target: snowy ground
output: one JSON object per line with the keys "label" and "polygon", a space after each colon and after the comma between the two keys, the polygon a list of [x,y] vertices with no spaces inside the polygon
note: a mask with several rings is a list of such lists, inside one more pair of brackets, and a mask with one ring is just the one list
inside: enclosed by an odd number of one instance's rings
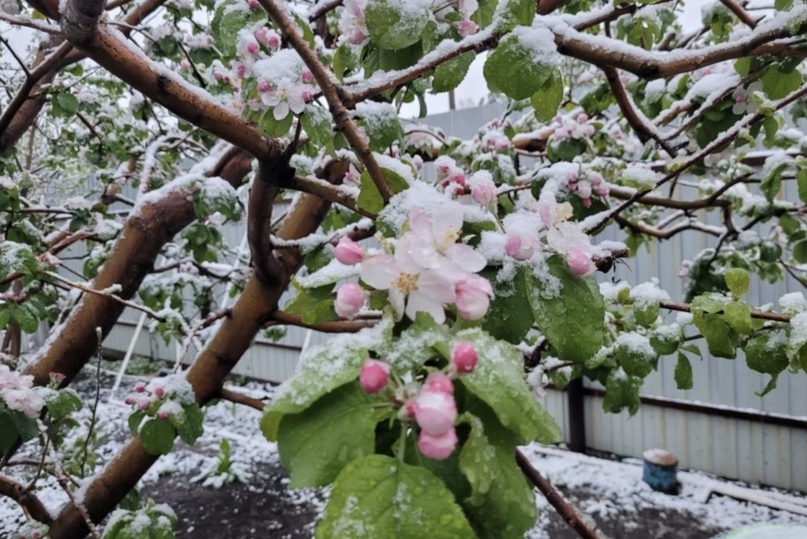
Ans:
{"label": "snowy ground", "polygon": [[[275,445],[266,441],[257,427],[260,414],[256,410],[220,401],[207,409],[205,434],[193,448],[178,444],[173,453],[160,459],[139,485],[146,494],[174,506],[180,518],[179,538],[214,537],[239,539],[251,537],[298,538],[310,537],[313,519],[323,504],[322,493],[311,490],[288,492],[279,464]],[[545,449],[535,445],[523,449],[534,465],[582,511],[591,517],[604,537],[615,539],[707,539],[719,532],[746,524],[779,522],[807,524],[806,517],[709,493],[706,486],[684,484],[679,496],[670,496],[653,491],[641,481],[640,462],[628,460],[622,463],[571,454],[553,448]],[[95,452],[98,456],[98,469],[117,452],[128,436],[126,422],[130,409],[117,399],[108,400],[113,377],[102,372]],[[190,479],[214,462],[221,436],[231,443],[233,459],[254,475],[247,486],[235,483],[215,492]],[[571,539],[576,537],[539,495],[538,504],[542,511],[536,527],[527,534],[530,539]],[[10,538],[24,520],[21,510],[9,499],[0,498],[0,538]],[[83,424],[88,422],[95,386],[95,369],[89,369],[76,386],[88,404],[76,417]],[[40,481],[38,494],[48,507],[56,510],[67,497],[54,482]],[[251,383],[237,389],[261,398],[271,393],[271,386]],[[29,466],[11,466],[1,472],[24,482],[28,480]],[[116,398],[121,399],[140,377],[127,377]],[[223,528],[217,535],[213,529],[216,525]],[[14,461],[27,457],[23,451]]]}

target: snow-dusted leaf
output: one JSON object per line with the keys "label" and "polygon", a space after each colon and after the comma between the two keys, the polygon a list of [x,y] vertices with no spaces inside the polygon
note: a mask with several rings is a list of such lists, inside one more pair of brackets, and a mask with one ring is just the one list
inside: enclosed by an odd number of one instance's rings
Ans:
{"label": "snow-dusted leaf", "polygon": [[456,88],[464,80],[475,57],[474,53],[469,51],[441,65],[436,69],[432,84],[432,90],[436,93],[448,92]]}
{"label": "snow-dusted leaf", "polygon": [[365,16],[366,25],[372,41],[380,48],[395,50],[405,48],[418,42],[421,34],[429,19],[431,1],[421,0],[369,0],[366,7]]}
{"label": "snow-dusted leaf", "polygon": [[277,438],[281,461],[290,475],[291,488],[310,486],[323,486],[331,483],[347,463],[362,456],[372,454],[375,448],[375,427],[382,416],[374,405],[384,403],[383,397],[369,395],[362,391],[357,383],[353,382],[340,387],[320,399],[301,413],[285,415],[280,423]]}
{"label": "snow-dusted leaf", "polygon": [[775,333],[771,334],[767,332],[763,332],[749,340],[744,350],[748,367],[755,371],[766,374],[777,375],[786,369],[789,363],[786,351],[786,340]]}
{"label": "snow-dusted leaf", "polygon": [[335,481],[323,518],[315,530],[316,539],[330,539],[338,537],[362,537],[408,539],[467,539],[475,536],[474,532],[452,494],[436,476],[423,468],[401,463],[397,459],[382,455],[371,455],[355,460],[346,466]]}
{"label": "snow-dusted leaf", "polygon": [[176,430],[169,420],[162,419],[155,419],[147,420],[140,429],[140,438],[144,449],[149,453],[153,455],[165,455],[169,453],[173,447],[174,441],[177,434]]}
{"label": "snow-dusted leaf", "polygon": [[526,441],[536,440],[542,443],[553,443],[560,439],[560,430],[552,417],[539,403],[524,379],[522,354],[515,346],[497,340],[481,329],[475,328],[457,332],[456,341],[469,341],[479,352],[479,361],[474,371],[458,378],[459,382],[494,411],[499,421],[506,427]]}
{"label": "snow-dusted leaf", "polygon": [[[379,213],[384,208],[384,202],[373,180],[366,170],[361,174],[360,181],[360,193],[357,202],[359,208],[375,214]],[[382,166],[382,170],[384,178],[394,193],[400,192],[406,189],[409,185],[405,178],[400,175],[397,171]]]}
{"label": "snow-dusted leaf", "polygon": [[678,390],[688,390],[693,388],[693,373],[691,364],[688,358],[685,354],[678,352],[677,361],[674,373],[674,377]]}
{"label": "snow-dusted leaf", "polygon": [[595,355],[603,344],[605,307],[604,301],[595,280],[590,277],[575,276],[560,257],[554,256],[547,261],[550,277],[536,278],[532,272],[525,272],[526,288],[536,324],[563,361],[583,362]]}
{"label": "snow-dusted leaf", "polygon": [[544,82],[541,88],[534,93],[531,97],[531,103],[534,109],[536,119],[541,122],[548,122],[557,115],[559,105],[563,102],[564,90],[564,85],[562,75],[559,70],[554,69],[549,77]]}
{"label": "snow-dusted leaf", "polygon": [[545,28],[537,28],[517,27],[514,31],[503,38],[496,49],[488,56],[483,69],[484,75],[490,89],[517,100],[529,98],[544,87],[547,80],[554,75],[557,54],[552,32]]}
{"label": "snow-dusted leaf", "polygon": [[472,485],[472,495],[461,503],[481,539],[521,539],[527,531],[534,526],[538,516],[535,504],[535,495],[513,457],[519,441],[491,415],[489,410],[474,410],[481,418],[466,413],[465,417],[471,426],[471,432],[460,453],[460,468]]}

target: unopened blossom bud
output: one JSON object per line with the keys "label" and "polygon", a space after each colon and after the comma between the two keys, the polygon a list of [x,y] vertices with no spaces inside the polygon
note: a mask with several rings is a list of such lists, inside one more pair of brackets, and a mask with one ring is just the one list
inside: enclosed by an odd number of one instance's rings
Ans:
{"label": "unopened blossom bud", "polygon": [[342,285],[337,291],[334,306],[336,313],[343,318],[353,318],[361,309],[365,303],[365,294],[361,287],[355,283],[350,282]]}
{"label": "unopened blossom bud", "polygon": [[534,242],[527,236],[519,234],[508,234],[505,243],[505,253],[514,259],[522,261],[530,259],[534,255],[535,247]]}
{"label": "unopened blossom bud", "polygon": [[478,355],[474,346],[470,343],[466,341],[462,341],[456,344],[455,344],[451,351],[453,365],[458,373],[470,373],[474,371],[478,361]]}
{"label": "unopened blossom bud", "polygon": [[575,275],[582,276],[586,276],[591,274],[597,269],[588,251],[583,247],[572,247],[568,249],[566,261],[570,269]]}
{"label": "unopened blossom bud", "polygon": [[312,91],[307,89],[301,92],[301,97],[303,98],[304,102],[309,103],[313,101],[314,99],[314,95]]}
{"label": "unopened blossom bud", "polygon": [[164,396],[165,392],[163,388],[159,386],[158,386],[154,388],[153,393],[156,397],[161,398]]}
{"label": "unopened blossom bud", "polygon": [[471,192],[471,196],[474,201],[484,206],[488,206],[497,199],[497,189],[495,184],[491,178],[485,177],[476,181],[473,186]]}
{"label": "unopened blossom bud", "polygon": [[146,410],[149,406],[150,404],[148,400],[144,399],[139,401],[138,401],[137,405],[140,410]]}
{"label": "unopened blossom bud", "polygon": [[347,265],[353,265],[361,261],[364,256],[364,252],[361,246],[356,242],[346,236],[340,237],[340,239],[335,248],[334,253],[336,259],[341,263]]}
{"label": "unopened blossom bud", "polygon": [[456,183],[464,187],[466,184],[466,180],[464,171],[458,168],[454,168],[454,169],[450,171],[447,180],[444,184],[452,183]]}
{"label": "unopened blossom bud", "polygon": [[260,27],[253,34],[256,40],[260,43],[265,43],[267,38],[268,30],[266,27]]}
{"label": "unopened blossom bud", "polygon": [[145,383],[141,382],[140,382],[135,385],[134,390],[135,392],[140,393],[144,392],[146,387]]}
{"label": "unopened blossom bud", "polygon": [[438,179],[443,179],[447,177],[452,170],[456,167],[456,163],[452,158],[445,156],[440,156],[435,160],[434,165],[435,169]]}
{"label": "unopened blossom bud", "polygon": [[592,187],[591,183],[587,180],[583,180],[577,183],[578,188],[577,191],[579,197],[585,199],[590,197],[592,193]]}
{"label": "unopened blossom bud", "polygon": [[460,21],[457,25],[457,30],[460,36],[464,38],[477,32],[478,26],[471,20],[468,19]]}
{"label": "unopened blossom bud", "polygon": [[387,363],[380,361],[368,358],[363,365],[360,371],[359,380],[362,390],[369,394],[374,394],[379,392],[387,385],[390,367]]}
{"label": "unopened blossom bud", "polygon": [[171,416],[170,415],[167,411],[161,410],[159,412],[158,410],[157,417],[160,419],[166,420],[167,419]]}
{"label": "unopened blossom bud", "polygon": [[353,27],[348,30],[347,34],[348,40],[351,44],[355,45],[359,45],[363,43],[366,38],[364,34],[358,27]]}
{"label": "unopened blossom bud", "polygon": [[588,208],[591,206],[592,202],[590,197],[588,198],[586,198],[582,199],[582,203],[584,207]]}
{"label": "unopened blossom bud", "polygon": [[259,8],[259,4],[257,0],[247,0],[247,4],[250,10],[256,10]]}
{"label": "unopened blossom bud", "polygon": [[247,44],[246,47],[246,51],[251,55],[257,55],[260,49],[259,44],[255,41],[250,40]]}
{"label": "unopened blossom bud", "polygon": [[457,415],[456,404],[453,395],[440,391],[436,391],[424,386],[415,401],[415,419],[418,425],[422,430],[433,436],[440,436],[452,429]]}
{"label": "unopened blossom bud", "polygon": [[306,84],[313,84],[315,80],[315,78],[312,72],[311,71],[306,69],[302,73],[302,81]]}
{"label": "unopened blossom bud", "polygon": [[236,76],[240,79],[244,79],[247,75],[247,71],[248,69],[246,64],[242,63],[237,63],[235,68]]}
{"label": "unopened blossom bud", "polygon": [[455,287],[455,292],[456,296],[455,303],[459,315],[466,320],[478,320],[484,317],[488,310],[491,298],[493,297],[493,290],[489,280],[474,274],[470,274],[465,278],[457,283]]}
{"label": "unopened blossom bud", "polygon": [[597,186],[594,190],[594,193],[598,196],[603,197],[607,196],[609,194],[609,190],[608,186],[604,185],[599,185],[601,186]]}
{"label": "unopened blossom bud", "polygon": [[576,119],[578,123],[584,123],[588,121],[588,116],[584,113],[579,113]]}
{"label": "unopened blossom bud", "polygon": [[257,88],[260,93],[266,93],[271,91],[271,85],[268,81],[264,80],[259,80],[257,84]]}
{"label": "unopened blossom bud", "polygon": [[453,427],[441,435],[437,436],[432,435],[422,430],[419,435],[418,442],[418,448],[421,453],[428,458],[436,460],[442,460],[450,456],[455,449],[458,442],[455,430]]}
{"label": "unopened blossom bud", "polygon": [[179,67],[181,71],[189,71],[191,70],[191,66],[190,62],[186,59],[183,58],[179,63]]}
{"label": "unopened blossom bud", "polygon": [[591,182],[592,186],[599,186],[603,181],[603,177],[599,174],[595,173],[591,173],[587,176],[589,176],[589,181]]}
{"label": "unopened blossom bud", "polygon": [[135,401],[132,397],[128,396],[124,399],[124,403],[127,405],[132,405],[136,402]]}
{"label": "unopened blossom bud", "polygon": [[584,126],[583,131],[584,135],[589,136],[589,137],[595,134],[595,129],[593,125],[589,124],[588,124]]}
{"label": "unopened blossom bud", "polygon": [[434,372],[429,375],[424,383],[424,389],[430,391],[441,392],[453,396],[454,390],[453,384],[450,377],[441,372]]}

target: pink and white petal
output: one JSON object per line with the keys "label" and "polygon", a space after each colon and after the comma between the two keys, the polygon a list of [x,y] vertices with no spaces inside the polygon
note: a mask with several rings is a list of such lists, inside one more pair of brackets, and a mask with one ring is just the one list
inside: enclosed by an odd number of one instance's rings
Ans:
{"label": "pink and white petal", "polygon": [[362,263],[360,276],[362,281],[374,288],[382,290],[389,289],[394,281],[400,273],[393,256],[384,254],[366,258]]}
{"label": "pink and white petal", "polygon": [[391,288],[389,291],[389,300],[395,312],[396,316],[396,320],[400,320],[403,316],[405,310],[404,301],[405,303],[405,298],[403,294],[399,289],[395,288]]}
{"label": "pink and white petal", "polygon": [[439,249],[445,249],[456,241],[462,228],[463,222],[463,212],[460,206],[453,204],[444,204],[437,207],[434,212],[432,219],[432,231],[435,242]]}
{"label": "pink and white petal", "polygon": [[434,300],[435,299],[419,290],[410,294],[408,300],[406,307],[406,313],[409,318],[413,320],[415,319],[417,312],[425,312],[431,315],[434,320],[439,324],[445,322],[445,314],[443,304]]}
{"label": "pink and white petal", "polygon": [[487,264],[486,258],[480,253],[476,251],[470,246],[463,244],[453,244],[447,249],[446,254],[449,259],[462,269],[468,272],[475,273],[481,271]]}
{"label": "pink and white petal", "polygon": [[273,113],[275,120],[279,121],[285,118],[289,113],[289,107],[287,102],[281,100],[274,108]]}
{"label": "pink and white petal", "polygon": [[420,274],[417,284],[417,292],[426,295],[431,298],[436,302],[443,304],[454,302],[456,297],[455,288],[455,281],[446,274],[447,272],[440,270],[427,270]]}

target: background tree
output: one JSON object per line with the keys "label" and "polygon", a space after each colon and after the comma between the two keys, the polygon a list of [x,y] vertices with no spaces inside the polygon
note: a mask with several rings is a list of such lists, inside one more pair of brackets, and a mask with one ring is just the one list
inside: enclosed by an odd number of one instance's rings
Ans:
{"label": "background tree", "polygon": [[[790,294],[774,308],[756,309],[742,300],[751,279],[801,278],[807,256],[804,221],[807,173],[798,123],[805,113],[802,66],[807,5],[784,1],[760,10],[732,0],[707,5],[699,31],[683,33],[675,3],[495,0],[358,0],[287,3],[273,0],[28,1],[5,1],[0,19],[41,35],[30,55],[0,38],[8,54],[0,75],[5,92],[0,94],[0,327],[4,328],[3,359],[17,364],[22,335],[50,322],[49,340],[15,370],[0,366],[0,447],[5,465],[22,443],[42,443],[41,473],[67,474],[51,451],[81,399],[68,388],[128,305],[148,314],[154,331],[198,351],[189,369],[139,388],[130,396],[132,441],[53,516],[26,488],[0,475],[0,493],[16,499],[33,519],[26,533],[61,539],[93,533],[177,436],[190,444],[202,433],[202,405],[214,398],[244,399],[221,390],[222,382],[259,332],[271,326],[295,325],[345,335],[305,353],[298,371],[267,405],[261,429],[277,442],[293,486],[334,484],[318,537],[371,536],[520,537],[536,520],[530,479],[583,536],[594,536],[515,449],[526,441],[554,442],[560,431],[534,398],[522,374],[527,363],[534,386],[584,376],[605,384],[607,410],[638,409],[640,385],[662,356],[676,354],[679,387],[692,387],[688,355],[702,353],[691,341],[702,337],[711,356],[732,358],[743,349],[750,368],[771,375],[770,391],[781,373],[807,368],[806,301]],[[418,101],[425,115],[424,94],[454,90],[482,52],[487,86],[509,100],[506,112],[465,142],[399,117],[401,104]],[[689,297],[675,303],[656,283],[598,285],[592,276],[641,246],[692,230],[718,239],[687,266]],[[149,503],[118,514],[103,533],[123,537],[146,516],[155,533],[169,533],[170,521],[158,506]],[[227,264],[238,252],[222,240],[220,224],[245,220],[251,261],[245,270]],[[70,277],[58,272],[60,254],[79,243],[88,245],[82,273]],[[597,242],[596,234],[612,222],[626,230],[626,243]],[[226,281],[238,296],[230,309],[216,305],[213,289]],[[785,181],[797,182],[800,201],[778,195]],[[272,209],[287,194],[294,200],[282,213]],[[296,296],[281,309],[281,297],[292,284]],[[660,313],[669,310],[687,313],[671,322]]]}

